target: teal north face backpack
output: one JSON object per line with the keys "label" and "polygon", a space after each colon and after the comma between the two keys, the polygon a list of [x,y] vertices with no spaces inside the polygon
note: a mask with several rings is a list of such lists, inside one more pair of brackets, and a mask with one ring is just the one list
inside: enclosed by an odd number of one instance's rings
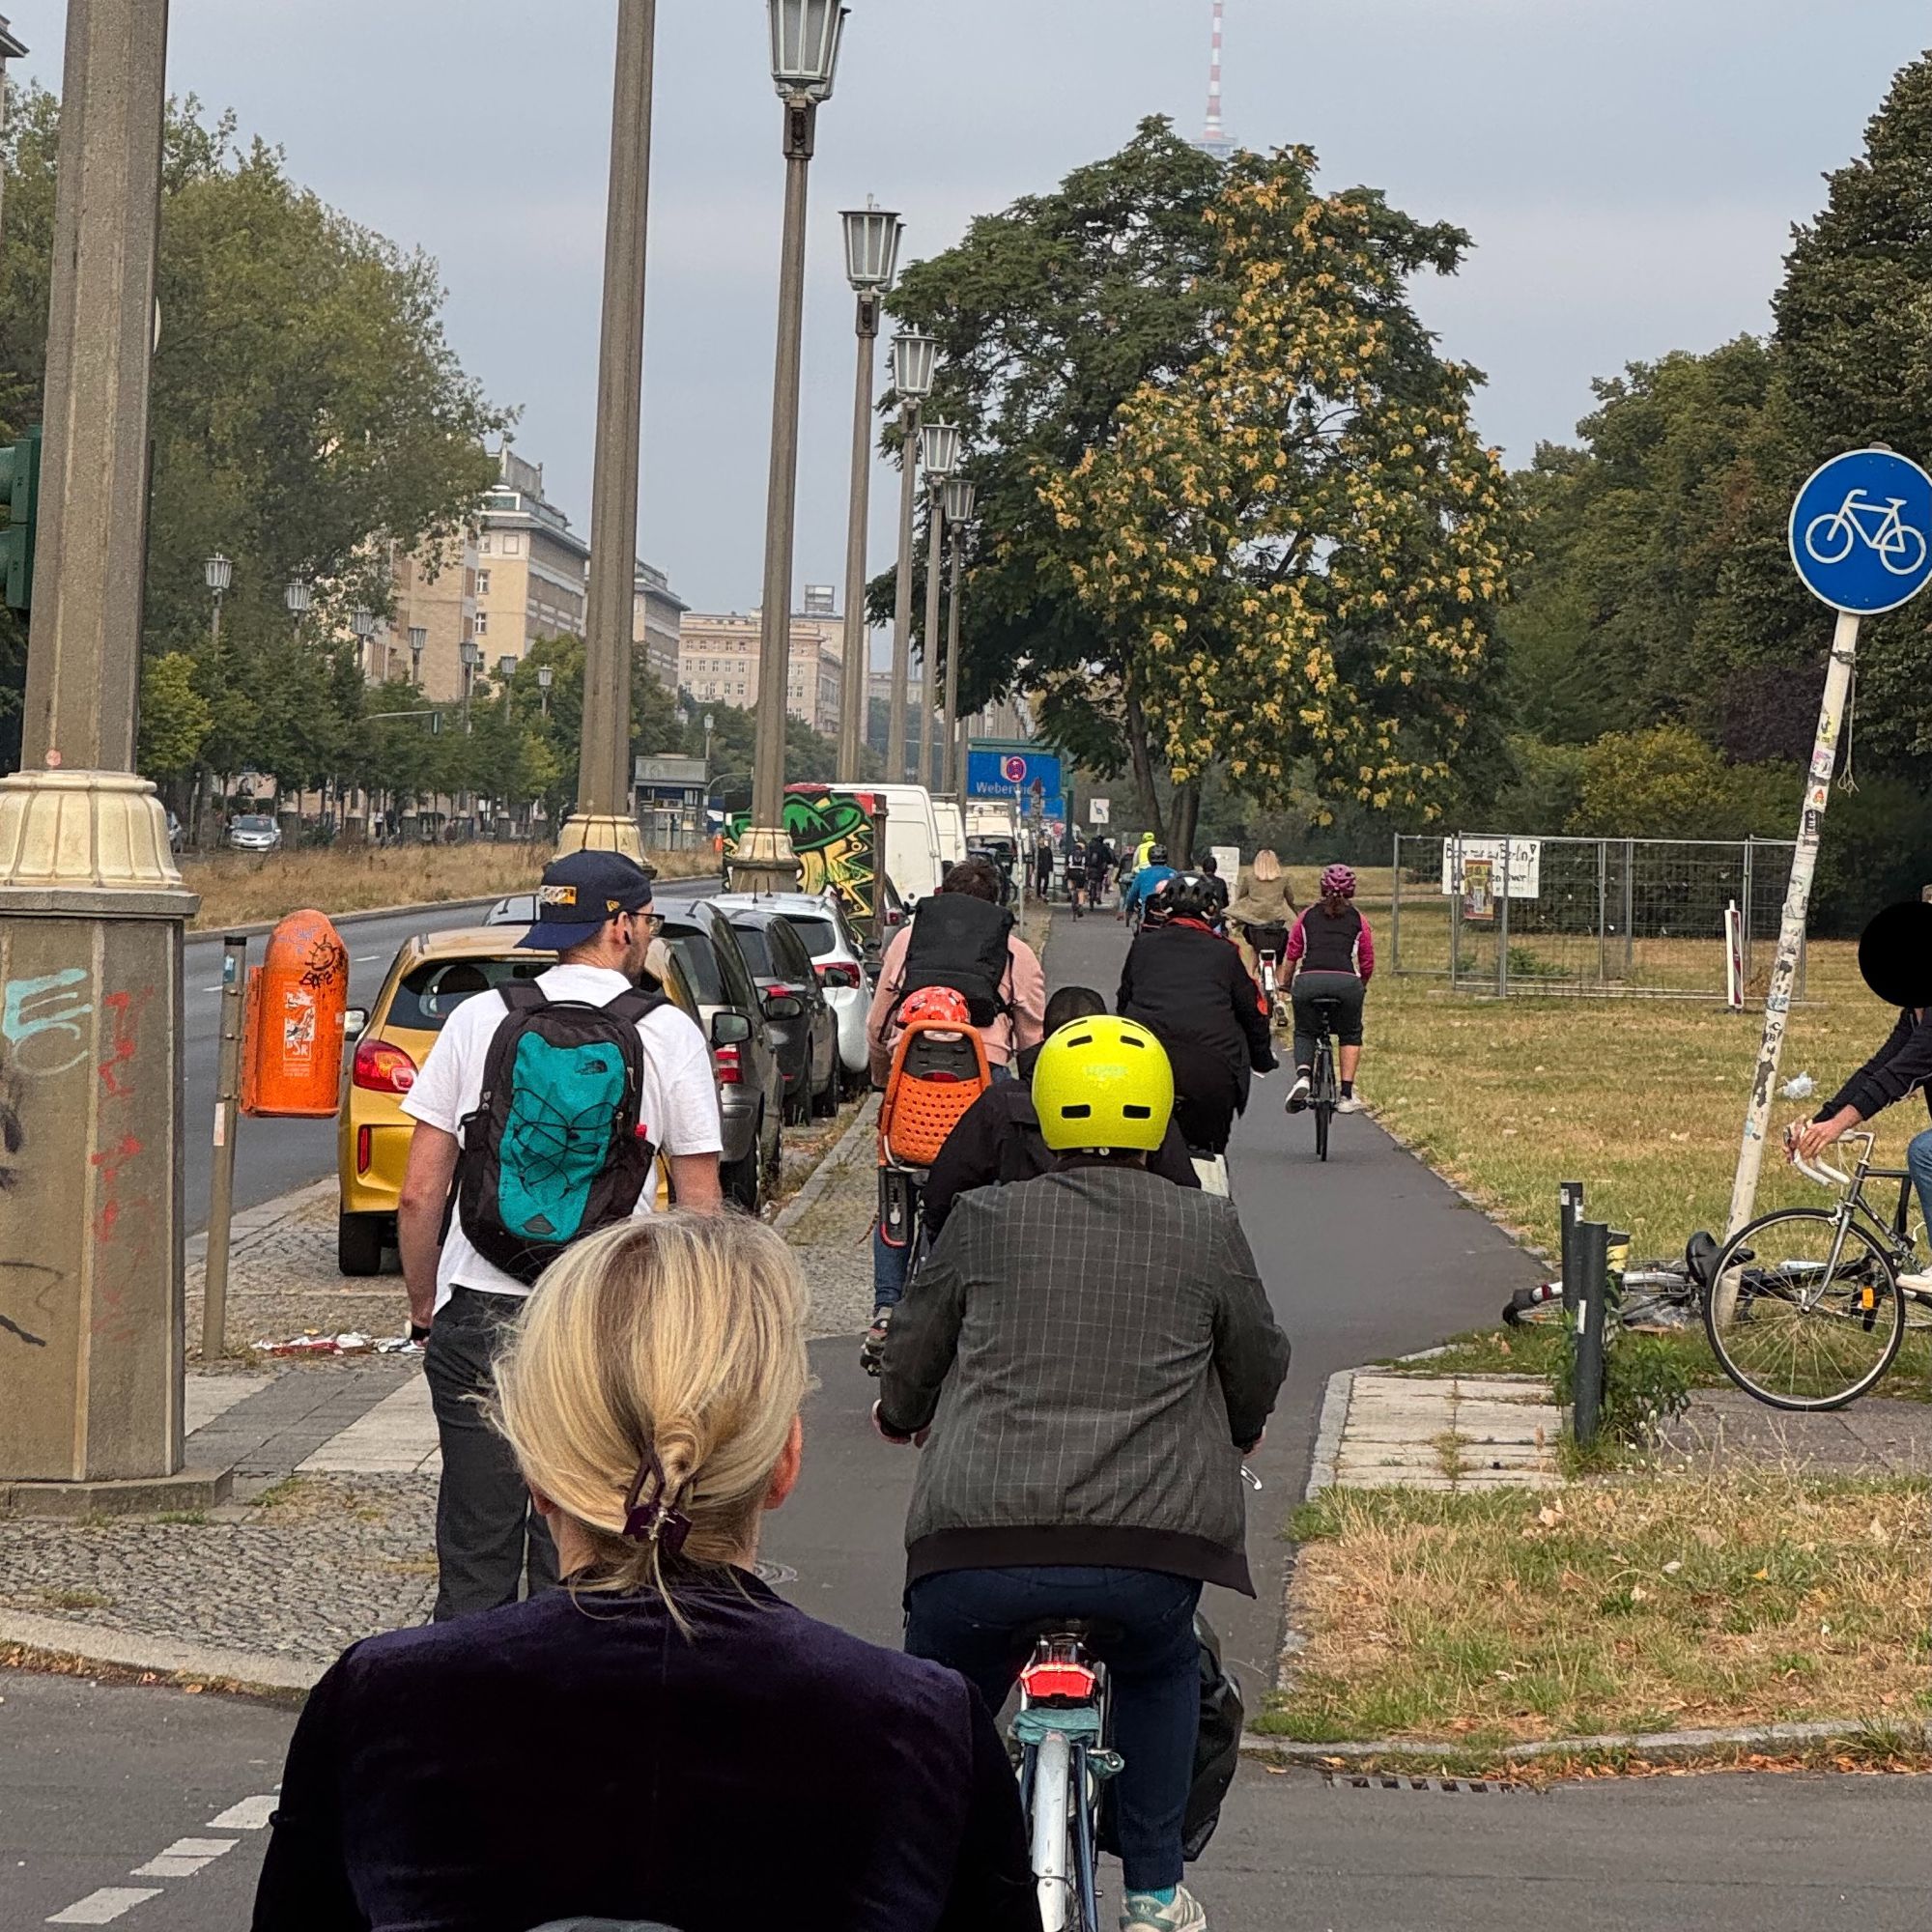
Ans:
{"label": "teal north face backpack", "polygon": [[568,1245],[607,1226],[630,1218],[652,1171],[657,1150],[640,1109],[643,1052],[638,1023],[668,1002],[666,996],[633,989],[603,1007],[551,1000],[537,984],[518,981],[498,989],[509,1010],[490,1041],[478,1108],[464,1120],[453,1204],[464,1233],[482,1257],[519,1281],[530,1285]]}

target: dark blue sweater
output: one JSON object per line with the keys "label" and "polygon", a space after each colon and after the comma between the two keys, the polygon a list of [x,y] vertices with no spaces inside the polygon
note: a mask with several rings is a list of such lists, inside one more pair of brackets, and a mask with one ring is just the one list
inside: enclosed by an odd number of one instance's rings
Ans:
{"label": "dark blue sweater", "polygon": [[314,1690],[296,1730],[256,1904],[254,1932],[520,1932],[573,1915],[661,1920],[682,1932],[1037,1932],[1016,1784],[989,1715],[963,1680],[947,1669],[872,1646],[803,1615],[749,1576],[733,1573],[673,1586],[695,1634],[687,1639],[657,1598],[614,1600],[555,1591],[505,1609],[373,1638],[352,1647]]}

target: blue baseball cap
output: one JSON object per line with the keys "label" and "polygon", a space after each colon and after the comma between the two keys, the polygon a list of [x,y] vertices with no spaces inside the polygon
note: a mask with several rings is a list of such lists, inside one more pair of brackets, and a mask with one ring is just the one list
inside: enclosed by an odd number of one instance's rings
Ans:
{"label": "blue baseball cap", "polygon": [[583,850],[561,857],[545,867],[537,895],[539,920],[517,944],[522,949],[563,952],[591,939],[599,929],[615,917],[643,910],[653,899],[652,874],[627,855],[606,850]]}

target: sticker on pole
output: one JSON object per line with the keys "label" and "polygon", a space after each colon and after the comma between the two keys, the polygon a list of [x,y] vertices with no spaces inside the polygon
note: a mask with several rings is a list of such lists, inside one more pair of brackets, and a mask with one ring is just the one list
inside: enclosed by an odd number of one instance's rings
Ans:
{"label": "sticker on pole", "polygon": [[1932,477],[1918,464],[1888,450],[1868,449],[1845,453],[1820,467],[1800,491],[1790,520],[1790,549],[1797,571],[1807,587],[1825,604],[1846,613],[1872,615],[1898,608],[1919,592],[1932,577]]}

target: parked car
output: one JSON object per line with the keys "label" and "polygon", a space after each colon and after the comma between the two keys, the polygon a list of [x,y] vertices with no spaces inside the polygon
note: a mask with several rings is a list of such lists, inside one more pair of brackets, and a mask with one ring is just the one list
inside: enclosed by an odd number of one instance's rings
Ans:
{"label": "parked car", "polygon": [[740,908],[758,908],[781,914],[802,941],[836,1024],[840,1081],[848,1093],[864,1088],[868,1076],[866,1020],[880,955],[856,934],[839,897],[831,891],[822,894],[721,895],[713,901],[736,919]]}
{"label": "parked car", "polygon": [[759,990],[729,919],[711,901],[659,901],[653,906],[668,952],[682,969],[696,1002],[699,1023],[711,1043],[719,1079],[724,1146],[722,1174],[725,1194],[755,1214],[769,1184],[776,1182],[781,1152],[783,1084],[776,1047]]}
{"label": "parked car", "polygon": [[[515,933],[501,924],[415,937],[401,947],[370,1009],[348,1013],[344,1028],[352,1043],[338,1125],[338,1269],[347,1276],[369,1276],[380,1272],[384,1251],[396,1245],[396,1212],[414,1123],[400,1107],[450,1013],[467,999],[514,981],[532,980],[555,962],[554,953],[518,950]],[[670,999],[696,1021],[699,1009],[689,982],[674,960],[663,982]]]}
{"label": "parked car", "polygon": [[241,851],[269,852],[279,849],[283,842],[282,830],[276,818],[270,814],[250,813],[237,816],[230,821],[226,830],[225,842],[230,849]]}
{"label": "parked car", "polygon": [[840,1087],[838,1025],[802,939],[780,912],[766,905],[723,904],[760,993],[781,1069],[784,1119],[791,1124],[837,1113]]}

